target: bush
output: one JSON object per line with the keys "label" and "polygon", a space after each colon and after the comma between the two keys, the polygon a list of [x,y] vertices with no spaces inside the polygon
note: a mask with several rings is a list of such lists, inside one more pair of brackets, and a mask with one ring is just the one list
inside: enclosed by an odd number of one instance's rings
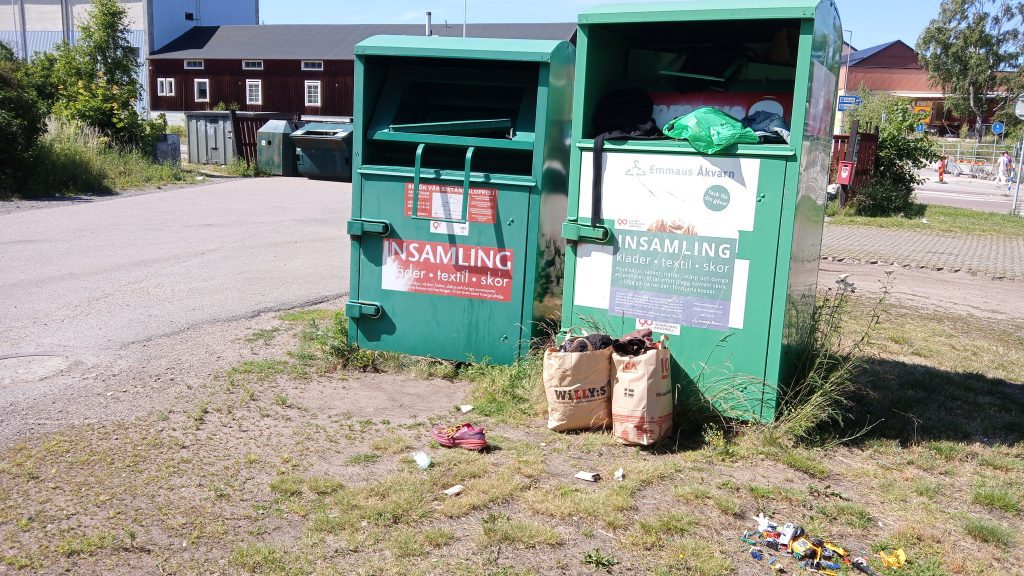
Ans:
{"label": "bush", "polygon": [[875,176],[868,185],[858,189],[856,195],[850,204],[852,213],[856,215],[878,217],[899,215],[914,217],[921,212],[923,207],[914,201],[914,185],[909,186],[896,184],[881,176]]}
{"label": "bush", "polygon": [[0,43],[0,197],[8,197],[16,195],[19,191],[20,183],[27,175],[25,168],[43,130],[44,124],[43,106],[27,78],[24,66],[15,59],[12,51],[4,44]]}
{"label": "bush", "polygon": [[881,108],[886,120],[880,124],[878,153],[870,185],[858,191],[851,204],[857,214],[867,216],[891,216],[900,214],[909,215],[915,211],[914,188],[922,182],[917,172],[937,157],[931,140],[926,136],[914,136],[914,126],[923,119],[921,114],[913,113],[909,99],[889,96],[876,96],[882,100]]}
{"label": "bush", "polygon": [[46,90],[55,90],[52,112],[66,119],[78,121],[100,130],[120,147],[143,148],[146,144],[147,128],[135,106],[142,90],[138,77],[138,61],[129,38],[128,15],[126,9],[115,0],[93,0],[88,16],[79,24],[75,45],[63,43],[57,47],[53,58],[41,60],[39,67],[53,77]]}
{"label": "bush", "polygon": [[186,173],[176,164],[157,164],[148,156],[136,151],[112,148],[107,139],[99,130],[74,122],[52,119],[48,123],[48,130],[39,142],[31,160],[30,169],[33,176],[19,192],[22,196],[35,197],[70,194],[102,194],[121,189],[139,188],[184,180]]}

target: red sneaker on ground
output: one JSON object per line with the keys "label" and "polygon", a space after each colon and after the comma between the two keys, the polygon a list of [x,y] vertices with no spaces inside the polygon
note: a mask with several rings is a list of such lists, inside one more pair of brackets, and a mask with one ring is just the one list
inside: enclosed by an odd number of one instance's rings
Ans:
{"label": "red sneaker on ground", "polygon": [[459,447],[474,451],[481,450],[487,447],[488,443],[485,437],[485,431],[483,427],[477,427],[469,423],[463,423],[453,427],[446,427],[442,425],[437,425],[432,428],[430,432],[431,437],[444,447]]}

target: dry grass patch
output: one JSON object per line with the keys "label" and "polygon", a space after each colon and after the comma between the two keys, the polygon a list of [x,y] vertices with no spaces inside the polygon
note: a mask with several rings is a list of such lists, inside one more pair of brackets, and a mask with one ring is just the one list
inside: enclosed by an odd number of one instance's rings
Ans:
{"label": "dry grass patch", "polygon": [[675,576],[683,573],[689,576],[728,576],[736,573],[733,562],[721,553],[720,547],[715,543],[705,539],[689,538],[672,544],[663,556],[664,560],[653,572],[654,576]]}
{"label": "dry grass patch", "polygon": [[446,501],[440,509],[440,513],[445,516],[455,518],[461,517],[472,511],[480,509],[496,503],[506,502],[515,498],[526,486],[523,481],[511,473],[507,472],[501,472],[492,476],[487,476],[467,481],[463,493]]}
{"label": "dry grass patch", "polygon": [[503,545],[521,549],[538,547],[543,545],[550,546],[561,545],[562,537],[557,531],[533,521],[512,519],[507,513],[489,512],[482,520],[482,532],[478,542],[483,546],[498,546]]}

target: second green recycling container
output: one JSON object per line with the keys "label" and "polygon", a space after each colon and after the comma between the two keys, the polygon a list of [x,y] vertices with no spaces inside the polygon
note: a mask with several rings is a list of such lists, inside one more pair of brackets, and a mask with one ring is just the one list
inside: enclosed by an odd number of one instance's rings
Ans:
{"label": "second green recycling container", "polygon": [[352,153],[351,148],[353,125],[346,123],[336,123],[319,122],[307,124],[289,135],[295,147],[297,168],[300,175],[314,179],[350,181],[352,172]]}
{"label": "second green recycling container", "polygon": [[355,49],[355,126],[352,219],[347,223],[352,245],[350,300],[345,308],[350,320],[350,339],[366,348],[450,359],[509,363],[527,352],[530,340],[546,326],[556,326],[560,308],[563,251],[559,231],[566,212],[569,131],[574,49],[568,42],[427,37],[379,36],[362,41]]}
{"label": "second green recycling container", "polygon": [[[787,382],[796,372],[808,341],[815,299],[837,83],[842,47],[842,28],[836,7],[830,0],[693,0],[661,4],[626,4],[592,9],[579,16],[578,59],[573,112],[569,206],[562,236],[568,241],[562,326],[598,326],[617,335],[642,327],[670,336],[676,382],[681,383],[680,399],[706,401],[729,417],[773,420]],[[600,220],[591,221],[595,113],[602,98],[615,90],[640,87],[650,93],[659,126],[700,106],[713,106],[740,118],[759,110],[780,114],[792,127],[788,144],[744,144],[712,157],[698,153],[685,141],[659,140],[608,141],[601,162],[603,178]]]}

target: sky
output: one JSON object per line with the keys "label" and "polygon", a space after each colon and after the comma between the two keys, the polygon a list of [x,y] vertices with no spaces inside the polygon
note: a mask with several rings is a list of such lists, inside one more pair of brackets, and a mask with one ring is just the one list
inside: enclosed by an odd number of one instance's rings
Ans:
{"label": "sky", "polygon": [[[304,23],[423,23],[425,11],[432,11],[434,25],[462,25],[465,5],[470,28],[473,22],[575,22],[579,11],[595,5],[632,0],[375,0],[260,0],[261,20],[267,24]],[[852,31],[852,45],[861,49],[899,39],[912,46],[923,29],[937,12],[941,0],[836,0],[848,41]]]}

